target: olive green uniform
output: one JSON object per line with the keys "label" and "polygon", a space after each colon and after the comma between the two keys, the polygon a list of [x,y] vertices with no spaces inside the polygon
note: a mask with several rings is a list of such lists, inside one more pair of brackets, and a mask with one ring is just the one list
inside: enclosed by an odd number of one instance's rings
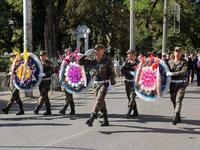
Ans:
{"label": "olive green uniform", "polygon": [[186,81],[187,75],[187,64],[186,60],[182,59],[177,61],[173,60],[170,60],[168,63],[169,69],[172,73],[170,88],[170,93],[171,99],[175,112],[176,116],[177,114],[179,119],[180,119],[180,114],[182,106],[182,102],[185,94],[185,90],[187,85]]}
{"label": "olive green uniform", "polygon": [[95,104],[93,108],[92,113],[89,125],[87,122],[85,123],[92,127],[92,123],[100,110],[102,112],[104,117],[104,121],[108,122],[107,117],[107,110],[105,100],[105,96],[106,96],[109,84],[110,81],[111,85],[112,85],[116,84],[115,77],[114,69],[113,64],[111,60],[108,56],[104,55],[102,59],[100,61],[94,60],[89,60],[84,54],[84,56],[80,58],[79,63],[81,65],[83,65],[87,67],[93,67],[95,70],[93,76],[94,81],[95,85]]}
{"label": "olive green uniform", "polygon": [[126,60],[124,64],[122,65],[121,69],[121,73],[124,75],[125,79],[125,88],[128,100],[128,107],[127,118],[129,118],[133,109],[134,113],[133,116],[138,116],[138,114],[137,105],[135,100],[136,94],[134,88],[134,76],[130,73],[131,71],[134,72],[136,71],[137,63],[138,62],[134,61]]}
{"label": "olive green uniform", "polygon": [[48,96],[48,92],[50,91],[51,80],[51,76],[54,72],[53,66],[51,62],[52,61],[47,60],[44,62],[42,62],[43,67],[45,75],[42,79],[42,81],[39,86],[40,96],[41,97],[39,97],[37,102],[38,106],[35,108],[34,113],[37,114],[39,113],[39,109],[42,107],[43,103],[45,103],[46,109],[46,113],[44,113],[44,116],[47,112],[47,114],[51,114],[51,110],[50,108],[51,106],[50,101]]}
{"label": "olive green uniform", "polygon": [[[24,114],[24,111],[22,102],[20,97],[19,90],[13,85],[11,85],[12,87],[11,93],[12,91],[10,102],[8,102],[7,106],[1,110],[6,114],[8,114],[8,113],[10,109],[10,108],[14,103],[15,101],[18,105],[20,110],[16,115],[20,115]],[[12,79],[9,81],[12,82]]]}

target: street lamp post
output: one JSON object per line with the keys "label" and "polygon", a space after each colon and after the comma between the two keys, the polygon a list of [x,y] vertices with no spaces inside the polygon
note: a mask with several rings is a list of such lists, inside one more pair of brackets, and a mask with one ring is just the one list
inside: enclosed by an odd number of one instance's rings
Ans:
{"label": "street lamp post", "polygon": [[168,0],[164,0],[164,7],[163,22],[163,34],[162,49],[162,55],[166,54],[167,44],[167,34],[168,20],[168,10],[167,12],[168,8]]}
{"label": "street lamp post", "polygon": [[32,50],[32,0],[23,0],[23,21],[24,37],[24,50],[27,49],[30,53]]}
{"label": "street lamp post", "polygon": [[[27,51],[32,52],[32,0],[23,0],[23,23],[24,35],[23,40],[24,38],[24,50],[29,50]],[[31,91],[29,92],[25,92],[25,96],[27,97],[31,97],[33,96],[33,92]]]}
{"label": "street lamp post", "polygon": [[133,5],[134,7],[134,0],[130,0],[130,49],[134,51],[135,51],[135,15]]}

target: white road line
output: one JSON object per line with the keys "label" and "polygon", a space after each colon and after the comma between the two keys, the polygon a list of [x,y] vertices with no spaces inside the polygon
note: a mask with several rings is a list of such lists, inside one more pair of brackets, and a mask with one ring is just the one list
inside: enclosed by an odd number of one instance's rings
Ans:
{"label": "white road line", "polygon": [[44,148],[41,148],[38,150],[46,149],[48,148],[45,148],[46,147],[53,146],[57,144],[61,143],[68,140],[81,135],[90,131],[92,130],[89,128],[85,130],[84,130],[72,135],[68,136],[64,138],[62,138],[51,143],[43,146]]}

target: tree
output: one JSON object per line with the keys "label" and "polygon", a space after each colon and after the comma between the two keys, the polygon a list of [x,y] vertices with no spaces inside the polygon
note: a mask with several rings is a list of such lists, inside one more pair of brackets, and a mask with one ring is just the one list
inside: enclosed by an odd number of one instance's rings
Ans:
{"label": "tree", "polygon": [[[0,47],[1,53],[6,51],[11,52],[14,47],[22,48],[23,47],[22,38],[22,16],[19,11],[21,10],[15,8],[11,3],[9,0],[1,0],[0,11]],[[20,1],[18,1],[18,4],[20,4]]]}
{"label": "tree", "polygon": [[66,6],[67,0],[47,0],[46,6],[46,15],[44,27],[44,32],[45,44],[45,48],[48,52],[50,57],[56,57],[57,55],[58,48],[57,41],[60,21]]}

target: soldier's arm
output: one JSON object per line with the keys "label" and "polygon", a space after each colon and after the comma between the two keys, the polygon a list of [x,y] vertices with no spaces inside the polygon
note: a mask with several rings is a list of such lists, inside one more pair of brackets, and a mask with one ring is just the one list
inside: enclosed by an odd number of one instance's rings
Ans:
{"label": "soldier's arm", "polygon": [[110,61],[108,69],[110,78],[110,81],[112,85],[116,84],[115,77],[114,65],[113,65],[112,61]]}
{"label": "soldier's arm", "polygon": [[95,60],[91,60],[87,59],[87,56],[85,55],[83,55],[79,60],[78,62],[80,66],[81,65],[91,67],[92,67],[98,62]]}
{"label": "soldier's arm", "polygon": [[186,60],[183,64],[183,66],[181,70],[180,71],[172,72],[172,76],[184,76],[187,72],[187,70],[188,66]]}

